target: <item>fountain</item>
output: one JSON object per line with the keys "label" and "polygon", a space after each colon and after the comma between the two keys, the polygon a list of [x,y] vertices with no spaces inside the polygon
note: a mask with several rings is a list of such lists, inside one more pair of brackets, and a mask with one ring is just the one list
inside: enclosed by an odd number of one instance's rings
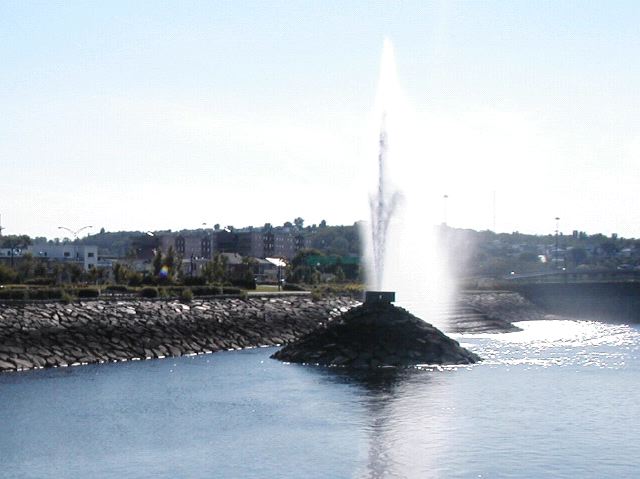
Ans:
{"label": "fountain", "polygon": [[[383,98],[378,139],[378,175],[376,192],[370,198],[369,204],[371,216],[369,230],[365,235],[364,247],[369,281],[363,304],[348,311],[332,321],[326,326],[313,331],[299,340],[286,346],[271,357],[281,361],[357,368],[394,367],[411,366],[419,364],[469,364],[481,360],[478,356],[462,347],[431,324],[392,304],[396,300],[394,291],[385,290],[388,283],[385,274],[388,238],[395,214],[405,199],[398,191],[389,191],[387,170],[388,152],[388,99]],[[380,84],[381,98],[389,87],[389,71],[394,72],[390,42],[385,40]]]}

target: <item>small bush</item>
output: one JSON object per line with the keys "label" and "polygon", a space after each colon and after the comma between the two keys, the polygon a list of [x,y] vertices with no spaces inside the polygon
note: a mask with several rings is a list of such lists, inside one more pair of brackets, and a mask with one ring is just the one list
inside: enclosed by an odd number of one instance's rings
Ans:
{"label": "small bush", "polygon": [[0,289],[0,300],[22,300],[27,299],[27,290],[23,289]]}
{"label": "small bush", "polygon": [[225,286],[222,290],[223,294],[228,294],[239,295],[243,292],[242,291],[241,289],[237,287],[233,287]]}
{"label": "small bush", "polygon": [[297,284],[293,283],[285,283],[282,289],[285,291],[307,291],[303,287]]}
{"label": "small bush", "polygon": [[100,293],[99,289],[93,288],[80,288],[74,291],[75,295],[79,298],[94,298],[99,297]]}
{"label": "small bush", "polygon": [[17,277],[17,273],[10,267],[0,263],[0,284],[9,284],[15,281]]}
{"label": "small bush", "polygon": [[192,292],[195,296],[211,296],[221,294],[222,290],[221,286],[195,286],[191,288]]}
{"label": "small bush", "polygon": [[62,299],[63,295],[63,290],[59,288],[41,288],[37,289],[28,289],[28,299],[38,300],[57,299]]}
{"label": "small bush", "polygon": [[134,272],[130,274],[129,278],[128,285],[136,287],[142,285],[144,279],[142,274],[137,272]]}
{"label": "small bush", "polygon": [[61,293],[61,298],[60,298],[64,303],[68,304],[73,302],[73,298],[68,292],[63,290]]}
{"label": "small bush", "polygon": [[193,299],[193,294],[191,290],[192,289],[186,288],[184,289],[183,289],[180,295],[180,301],[185,302],[191,302]]}
{"label": "small bush", "polygon": [[105,292],[116,293],[126,293],[133,292],[133,290],[125,285],[109,285],[104,288]]}
{"label": "small bush", "polygon": [[233,280],[232,282],[233,286],[235,286],[244,289],[250,290],[254,290],[258,287],[257,286],[255,279],[251,278],[253,279],[237,280]]}
{"label": "small bush", "polygon": [[188,277],[184,278],[183,283],[186,286],[202,286],[206,285],[206,278],[202,277]]}
{"label": "small bush", "polygon": [[55,281],[53,278],[43,277],[33,277],[35,278],[26,279],[26,280],[22,282],[26,285],[35,285],[48,286],[53,285]]}
{"label": "small bush", "polygon": [[166,292],[168,297],[180,297],[181,294],[184,289],[184,287],[180,286],[169,286],[164,288]]}
{"label": "small bush", "polygon": [[148,298],[157,298],[159,295],[158,289],[154,287],[148,286],[143,288],[142,288],[139,293],[141,297]]}

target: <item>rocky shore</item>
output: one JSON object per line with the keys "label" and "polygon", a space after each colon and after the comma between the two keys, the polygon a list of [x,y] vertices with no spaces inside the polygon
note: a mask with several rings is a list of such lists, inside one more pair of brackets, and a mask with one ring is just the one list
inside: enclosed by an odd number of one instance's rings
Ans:
{"label": "rocky shore", "polygon": [[[0,371],[12,371],[38,368],[199,354],[241,348],[289,344],[361,303],[350,297],[335,296],[315,301],[308,295],[252,296],[245,298],[219,298],[193,301],[187,304],[177,301],[132,299],[119,301],[95,300],[67,304],[51,302],[0,303]],[[510,332],[518,329],[510,322],[543,318],[543,313],[517,293],[498,291],[474,291],[461,293],[457,307],[451,311],[447,332],[467,333],[490,332]]]}
{"label": "rocky shore", "polygon": [[520,294],[516,292],[495,290],[491,291],[479,290],[481,291],[463,291],[459,294],[456,303],[449,308],[446,332],[451,333],[502,333],[520,331],[518,327],[512,324],[514,322],[544,319],[545,315],[543,311]]}
{"label": "rocky shore", "polygon": [[331,322],[326,327],[317,329],[275,353],[272,357],[281,361],[329,366],[341,366],[360,369],[368,369],[387,366],[398,367],[412,366],[421,364],[432,365],[472,364],[481,360],[477,355],[464,348],[456,341],[443,333],[432,325],[406,311],[387,302],[371,302],[367,300],[363,305],[351,309]]}
{"label": "rocky shore", "polygon": [[308,296],[285,296],[281,297],[260,297],[201,300],[185,304],[175,301],[88,301],[69,304],[55,303],[0,304],[0,371],[11,371],[37,368],[189,355],[260,346],[274,346],[291,342],[359,303],[349,297],[336,297],[315,301]]}

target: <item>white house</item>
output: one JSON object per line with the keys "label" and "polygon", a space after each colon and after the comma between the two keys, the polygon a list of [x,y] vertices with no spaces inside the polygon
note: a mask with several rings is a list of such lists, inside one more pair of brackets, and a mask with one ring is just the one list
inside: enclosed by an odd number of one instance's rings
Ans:
{"label": "white house", "polygon": [[78,264],[82,264],[84,270],[87,271],[98,266],[98,250],[97,246],[81,245],[77,245],[69,243],[61,244],[43,243],[29,246],[28,251],[36,258],[40,258],[47,259],[51,261],[63,261],[74,262]]}

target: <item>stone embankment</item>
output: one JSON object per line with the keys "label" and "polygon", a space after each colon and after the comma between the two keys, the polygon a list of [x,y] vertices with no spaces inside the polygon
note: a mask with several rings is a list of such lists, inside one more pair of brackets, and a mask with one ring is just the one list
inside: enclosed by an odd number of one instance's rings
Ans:
{"label": "stone embankment", "polygon": [[520,331],[512,322],[535,320],[542,320],[545,316],[542,310],[518,293],[509,291],[483,291],[465,291],[461,292],[455,305],[450,308],[447,332],[468,333],[496,333]]}
{"label": "stone embankment", "polygon": [[355,300],[347,297],[336,297],[315,301],[307,296],[287,296],[283,297],[260,297],[201,300],[185,304],[175,301],[91,301],[68,304],[56,303],[0,304],[0,371],[23,370],[37,368],[197,354],[259,346],[274,346],[291,342],[358,304]]}

